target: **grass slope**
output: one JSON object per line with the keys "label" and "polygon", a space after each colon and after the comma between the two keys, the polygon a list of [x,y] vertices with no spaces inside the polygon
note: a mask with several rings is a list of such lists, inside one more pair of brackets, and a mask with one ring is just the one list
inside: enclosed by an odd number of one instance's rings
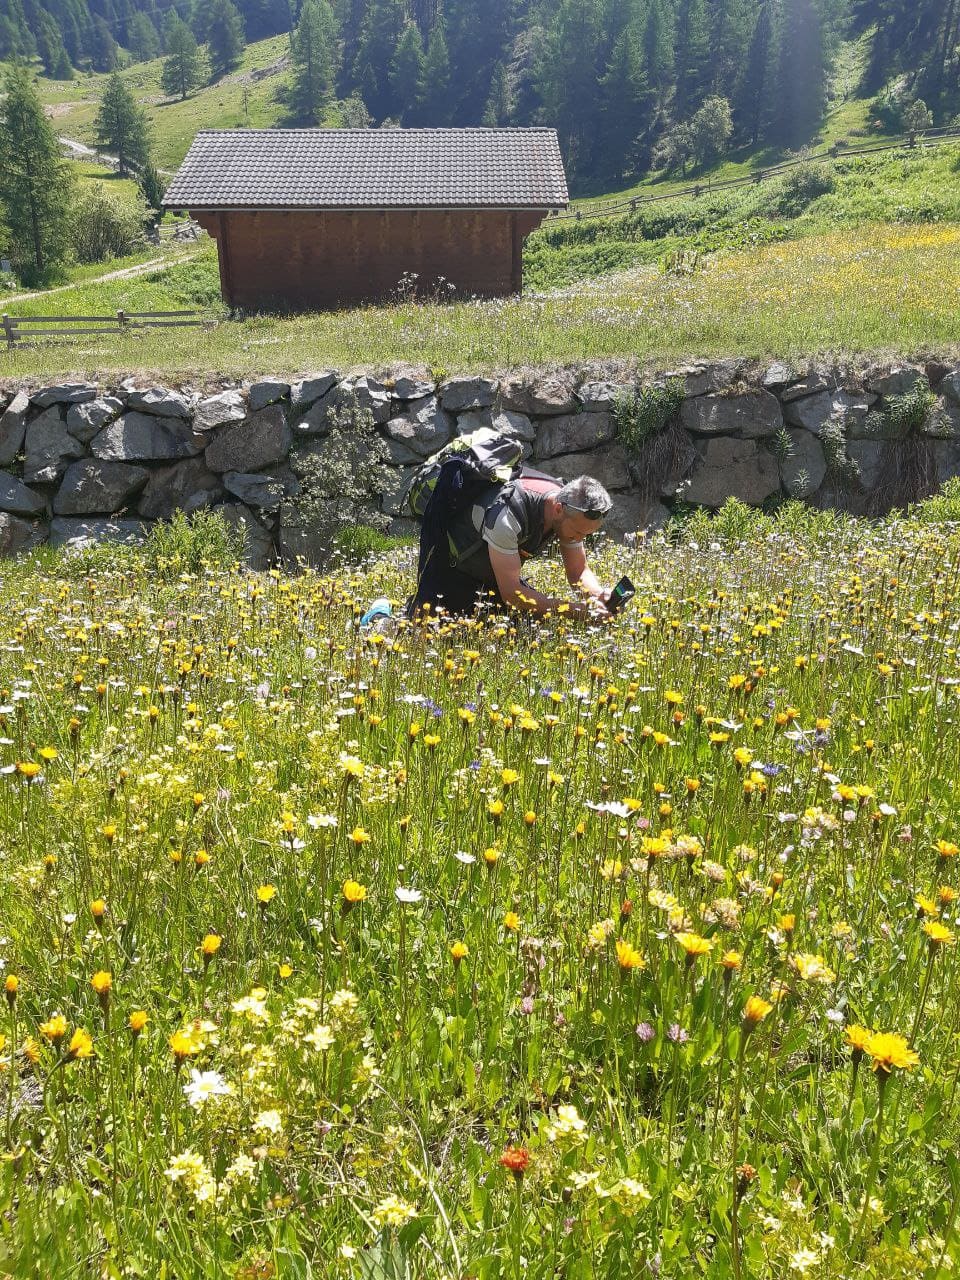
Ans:
{"label": "grass slope", "polygon": [[[201,333],[173,330],[140,338],[118,336],[68,347],[37,347],[0,355],[0,375],[48,375],[65,371],[103,373],[146,369],[171,377],[210,369],[242,377],[329,365],[392,365],[399,361],[425,362],[449,371],[580,361],[615,356],[662,364],[686,356],[804,357],[822,351],[845,353],[889,351],[906,355],[957,350],[960,301],[960,225],[887,226],[880,223],[739,252],[720,252],[693,275],[680,276],[645,267],[549,295],[444,306],[411,304],[288,318],[254,317]],[[142,310],[142,300],[192,306],[209,284],[213,258],[204,257],[157,275],[162,291],[151,291],[151,277],[75,289],[71,309],[87,305]]]}
{"label": "grass slope", "polygon": [[[266,127],[280,123],[286,109],[277,99],[277,91],[287,83],[288,75],[282,63],[289,53],[289,37],[282,35],[248,45],[237,70],[217,83],[205,85],[185,101],[167,98],[160,85],[161,59],[129,67],[121,73],[139,102],[146,107],[154,141],[154,159],[159,167],[173,170],[180,164],[198,129],[237,126]],[[58,82],[39,77],[36,83],[42,100],[58,133],[94,146],[93,124],[107,76],[100,74],[79,75],[73,82]]]}

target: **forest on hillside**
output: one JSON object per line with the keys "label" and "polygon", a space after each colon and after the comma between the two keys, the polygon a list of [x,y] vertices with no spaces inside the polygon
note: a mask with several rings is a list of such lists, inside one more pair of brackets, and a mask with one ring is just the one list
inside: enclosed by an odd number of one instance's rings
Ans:
{"label": "forest on hillside", "polygon": [[39,59],[45,74],[59,79],[169,54],[191,40],[211,48],[206,75],[225,75],[236,65],[245,42],[290,31],[301,94],[293,103],[302,123],[322,121],[325,102],[349,99],[353,123],[445,126],[547,124],[557,128],[570,174],[582,189],[591,183],[616,183],[653,166],[675,168],[706,161],[731,144],[796,149],[812,140],[828,106],[831,61],[840,42],[862,35],[866,48],[861,93],[875,96],[875,115],[894,128],[920,99],[936,124],[952,120],[960,108],[960,0],[0,0],[0,58]]}

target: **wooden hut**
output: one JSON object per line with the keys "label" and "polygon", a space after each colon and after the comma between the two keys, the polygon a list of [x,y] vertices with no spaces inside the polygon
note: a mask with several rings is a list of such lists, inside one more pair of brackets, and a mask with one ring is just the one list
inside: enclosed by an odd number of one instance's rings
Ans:
{"label": "wooden hut", "polygon": [[163,199],[166,208],[185,209],[217,240],[222,293],[227,305],[247,311],[300,311],[337,308],[396,297],[399,291],[493,297],[521,291],[523,241],[551,210],[568,205],[566,179],[554,129],[327,129],[209,130],[199,132]]}

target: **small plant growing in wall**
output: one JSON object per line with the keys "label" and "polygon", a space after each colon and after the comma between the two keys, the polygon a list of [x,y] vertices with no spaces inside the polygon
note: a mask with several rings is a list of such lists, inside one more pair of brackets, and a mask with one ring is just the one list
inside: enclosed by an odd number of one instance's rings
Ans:
{"label": "small plant growing in wall", "polygon": [[329,551],[336,545],[338,534],[347,528],[360,525],[382,532],[390,521],[377,507],[377,496],[388,487],[387,450],[369,411],[358,406],[355,401],[348,401],[331,412],[327,435],[291,452],[290,462],[301,486],[291,505],[296,522],[316,536],[319,543]]}
{"label": "small plant growing in wall", "polygon": [[891,397],[881,419],[882,433],[885,437],[876,481],[870,496],[867,513],[874,515],[884,514],[896,508],[905,508],[931,495],[937,489],[937,470],[933,442],[924,432],[936,399],[930,388],[921,382],[915,388],[902,395]]}
{"label": "small plant growing in wall", "polygon": [[619,397],[614,403],[612,410],[618,436],[628,455],[631,474],[642,498],[648,501],[658,496],[670,477],[680,477],[693,461],[694,451],[680,421],[680,412],[685,396],[683,379],[675,378],[654,386],[638,388],[633,394]]}

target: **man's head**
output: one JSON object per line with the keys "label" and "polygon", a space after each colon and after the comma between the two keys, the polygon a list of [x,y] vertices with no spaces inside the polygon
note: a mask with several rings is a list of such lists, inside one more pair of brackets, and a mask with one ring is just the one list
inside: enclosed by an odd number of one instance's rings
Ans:
{"label": "man's head", "polygon": [[561,540],[571,542],[580,541],[583,537],[600,529],[604,519],[612,507],[612,500],[604,487],[591,476],[581,476],[566,484],[547,500],[551,525],[556,531]]}

